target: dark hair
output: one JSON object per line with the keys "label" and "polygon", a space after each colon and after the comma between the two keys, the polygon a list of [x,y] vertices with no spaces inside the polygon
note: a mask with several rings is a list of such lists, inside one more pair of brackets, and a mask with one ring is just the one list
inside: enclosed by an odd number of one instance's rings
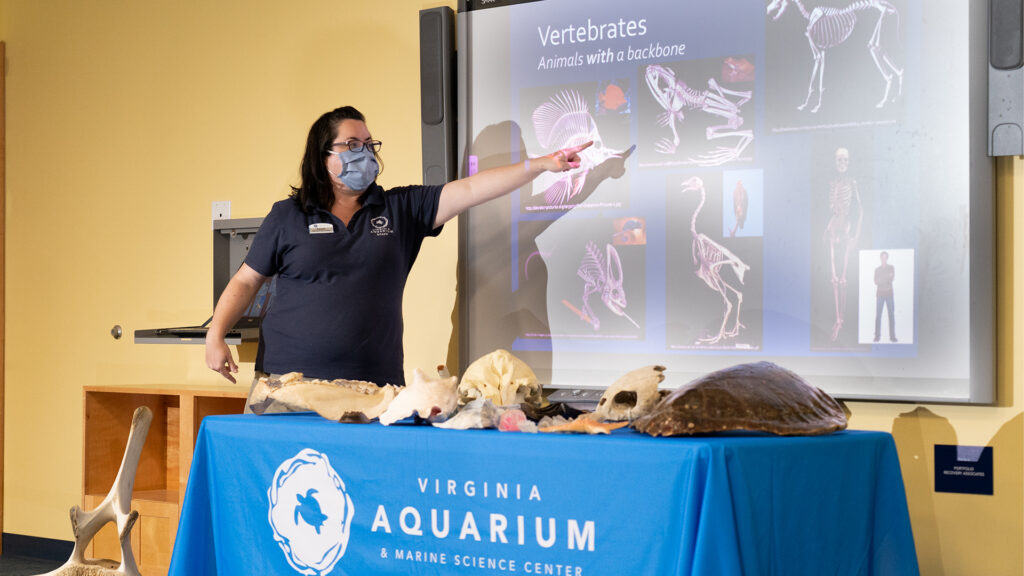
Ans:
{"label": "dark hair", "polygon": [[[300,168],[300,187],[292,186],[290,197],[297,201],[305,212],[312,212],[315,208],[330,209],[334,202],[332,175],[326,170],[325,162],[331,145],[337,134],[337,128],[345,120],[357,120],[365,123],[365,116],[352,106],[343,106],[326,113],[319,117],[310,128]],[[383,164],[378,154],[375,153],[378,163],[383,171]],[[370,188],[358,200],[363,201]]]}

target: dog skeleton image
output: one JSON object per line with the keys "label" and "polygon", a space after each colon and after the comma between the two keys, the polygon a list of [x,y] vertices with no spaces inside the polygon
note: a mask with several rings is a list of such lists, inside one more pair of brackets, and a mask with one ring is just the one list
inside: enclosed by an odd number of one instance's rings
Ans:
{"label": "dog skeleton image", "polygon": [[676,125],[684,121],[684,110],[698,110],[724,119],[724,123],[708,127],[705,135],[708,142],[724,138],[737,138],[736,144],[732,147],[720,146],[689,160],[699,166],[716,166],[738,159],[754,138],[752,130],[738,130],[744,121],[739,109],[752,98],[752,91],[736,91],[723,88],[712,77],[707,80],[709,90],[702,91],[691,88],[682,80],[678,80],[672,70],[660,65],[649,65],[645,74],[646,83],[654,98],[664,111],[658,118],[659,125],[669,127],[673,135],[672,139],[662,138],[656,145],[656,151],[665,154],[675,154],[681,140]]}
{"label": "dog skeleton image", "polygon": [[881,35],[882,26],[886,17],[892,15],[899,21],[900,14],[894,5],[884,0],[857,0],[842,8],[817,6],[809,12],[801,0],[772,0],[766,9],[769,16],[774,12],[773,20],[778,20],[792,2],[807,21],[806,34],[814,61],[805,102],[797,107],[802,111],[807,107],[814,92],[816,78],[818,82],[818,101],[810,110],[813,114],[821,108],[824,89],[824,74],[827,51],[844,43],[852,34],[858,22],[857,13],[863,11],[878,11],[878,17],[867,45],[868,50],[875,65],[885,82],[884,94],[875,107],[882,108],[889,98],[894,77],[897,81],[897,87],[893,99],[902,94],[903,70],[896,65],[882,46]]}
{"label": "dog skeleton image", "polygon": [[[697,218],[706,201],[706,193],[702,179],[698,177],[691,177],[682,184],[682,192],[700,191],[700,199],[691,219],[690,229],[692,237],[692,254],[697,276],[722,297],[725,307],[719,332],[715,335],[697,339],[698,343],[715,344],[728,337],[735,337],[744,326],[740,321],[740,313],[744,294],[721,277],[721,268],[726,265],[732,268],[742,285],[745,272],[751,268],[729,250],[706,235],[697,231]],[[728,293],[733,293],[735,301],[735,320],[732,328],[727,331],[726,327],[734,307]]]}

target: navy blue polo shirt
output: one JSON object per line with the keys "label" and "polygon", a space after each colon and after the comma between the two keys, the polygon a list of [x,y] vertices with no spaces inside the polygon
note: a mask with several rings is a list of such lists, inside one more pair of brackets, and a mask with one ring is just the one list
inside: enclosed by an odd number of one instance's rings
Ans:
{"label": "navy blue polo shirt", "polygon": [[425,236],[437,236],[442,228],[433,229],[442,186],[408,186],[387,190],[373,183],[361,207],[346,226],[328,210],[316,209],[308,215],[293,198],[277,202],[261,224],[244,262],[263,276],[278,275],[276,293],[261,325],[256,370],[280,374],[297,371],[310,378],[366,380],[379,384],[404,384],[402,299],[407,277]]}

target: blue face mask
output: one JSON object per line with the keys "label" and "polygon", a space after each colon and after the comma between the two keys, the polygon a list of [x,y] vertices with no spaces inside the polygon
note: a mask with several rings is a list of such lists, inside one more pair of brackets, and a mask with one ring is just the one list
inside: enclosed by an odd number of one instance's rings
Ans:
{"label": "blue face mask", "polygon": [[348,188],[354,191],[364,191],[372,184],[379,172],[379,166],[372,152],[368,147],[356,152],[347,150],[342,152],[330,151],[328,152],[339,156],[343,164],[342,172],[334,175],[340,179]]}

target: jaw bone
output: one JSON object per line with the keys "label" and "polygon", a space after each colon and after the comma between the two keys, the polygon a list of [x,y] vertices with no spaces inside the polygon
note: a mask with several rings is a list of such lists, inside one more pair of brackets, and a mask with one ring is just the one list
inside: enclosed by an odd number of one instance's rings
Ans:
{"label": "jaw bone", "polygon": [[[127,444],[120,468],[108,495],[96,509],[86,512],[76,505],[71,508],[70,516],[75,539],[75,545],[69,560],[58,569],[42,576],[101,575],[116,575],[139,576],[130,541],[130,531],[138,517],[138,511],[130,511],[131,499],[135,477],[143,447],[153,415],[149,408],[142,406],[135,410]],[[88,560],[84,558],[85,549],[99,530],[108,522],[115,522],[119,536],[122,563],[113,569],[116,562],[107,560]]]}
{"label": "jaw bone", "polygon": [[266,377],[260,378],[252,395],[254,402],[250,406],[254,413],[261,414],[282,410],[293,411],[314,411],[327,419],[337,421],[359,421],[360,414],[367,421],[377,418],[383,412],[398,393],[398,388],[391,384],[380,386],[367,381],[304,379],[298,371],[283,375],[276,381]]}

